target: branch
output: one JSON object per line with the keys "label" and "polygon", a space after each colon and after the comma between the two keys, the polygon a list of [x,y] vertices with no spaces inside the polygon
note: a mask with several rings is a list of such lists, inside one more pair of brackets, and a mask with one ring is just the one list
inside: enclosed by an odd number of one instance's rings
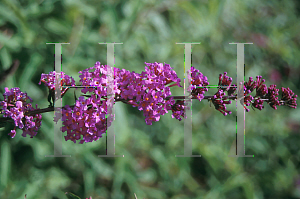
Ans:
{"label": "branch", "polygon": [[[47,112],[52,112],[54,111],[54,107],[47,107],[49,108],[38,109],[33,111],[29,111],[25,112],[25,115],[29,115],[28,116],[32,115],[39,114]],[[2,126],[1,123],[8,122],[14,123],[13,119],[9,118],[1,117],[0,120],[0,127]],[[115,102],[121,102],[132,105],[128,100],[123,99],[118,96],[117,97],[115,100]],[[168,100],[172,97],[177,100],[184,100],[186,96],[170,96],[165,98]],[[226,99],[235,100],[238,98],[235,96],[222,96],[222,99],[224,100]],[[213,96],[204,96],[204,99],[210,100],[213,99]],[[281,99],[280,103],[283,104],[286,102],[282,100]],[[261,100],[268,101],[268,99],[259,99]],[[70,108],[74,107],[76,105],[71,105]],[[55,107],[58,108],[64,108],[65,110],[65,107]],[[192,99],[197,99],[196,97],[192,97]],[[86,95],[84,96],[89,96],[87,95]],[[254,100],[256,100],[255,98]],[[135,100],[135,97],[134,98]]]}

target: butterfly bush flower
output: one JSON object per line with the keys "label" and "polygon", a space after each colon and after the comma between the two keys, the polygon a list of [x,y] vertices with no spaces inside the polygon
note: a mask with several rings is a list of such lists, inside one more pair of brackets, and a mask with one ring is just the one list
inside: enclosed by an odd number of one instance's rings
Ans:
{"label": "butterfly bush flower", "polygon": [[191,89],[191,92],[192,96],[197,97],[198,100],[200,101],[205,98],[204,97],[205,92],[208,91],[208,88],[203,88],[201,87],[208,86],[209,84],[208,80],[207,82],[207,77],[203,75],[200,71],[196,69],[192,66],[191,65],[191,69],[192,70],[188,71],[188,78],[191,82],[190,88],[187,89]]}
{"label": "butterfly bush flower", "polygon": [[[74,108],[70,108],[70,106],[66,105],[66,109],[62,109],[62,115],[66,115],[62,119],[64,126],[61,128],[62,132],[68,131],[66,137],[65,135],[65,140],[72,140],[75,144],[77,140],[80,140],[80,144],[83,144],[85,142],[90,142],[95,141],[102,137],[102,134],[106,132],[107,126],[110,126],[110,122],[106,125],[105,111],[106,112],[104,105],[96,111],[91,108],[85,110],[82,105],[76,106]],[[80,99],[82,102],[87,100]]]}
{"label": "butterfly bush flower", "polygon": [[263,78],[261,81],[262,76],[256,76],[257,80],[256,81],[256,96],[254,97],[258,96],[264,98],[264,96],[268,93],[268,89],[266,85],[262,83],[266,81]]}
{"label": "butterfly bush flower", "polygon": [[[176,86],[182,87],[180,84],[180,79],[177,75],[175,71],[171,68],[169,64],[165,64],[154,62],[156,63],[146,63],[145,61],[146,66],[145,67],[145,72],[140,73],[144,81],[144,85],[146,89],[144,89],[147,93],[143,97],[144,102],[140,102],[145,106],[145,101],[148,106],[143,109],[145,118],[145,122],[151,126],[153,121],[159,121],[160,115],[163,115],[169,111],[167,110],[172,110],[171,106],[175,103],[172,97],[167,100],[162,99],[171,95],[170,87]],[[175,82],[171,85],[165,86],[173,82]]]}
{"label": "butterfly bush flower", "polygon": [[184,105],[184,101],[182,100],[177,100],[175,104],[172,107],[172,118],[175,118],[179,120],[180,122],[182,119],[183,118],[187,118],[185,117],[184,116],[184,109],[185,109]]}
{"label": "butterfly bush flower", "polygon": [[217,93],[214,95],[212,99],[211,99],[215,107],[215,109],[219,111],[225,116],[228,114],[231,114],[232,112],[228,110],[226,110],[226,104],[231,104],[231,101],[228,101],[222,100],[222,98],[225,94],[223,90],[221,89],[219,89]]}
{"label": "butterfly bush flower", "polygon": [[[21,92],[19,88],[12,88],[9,90],[6,86],[5,88],[4,99],[5,100],[0,102],[0,108],[2,105],[2,109],[1,112],[3,115],[3,117],[8,117],[13,119],[14,121],[15,127],[19,127],[18,128],[23,130],[23,132],[22,136],[24,137],[28,134],[32,139],[37,133],[37,132],[41,125],[42,115],[40,114],[36,114],[33,116],[29,116],[25,115],[26,112],[33,111],[38,109],[36,104],[36,108],[33,108],[31,104],[27,102],[28,100],[32,103],[32,99],[25,93]],[[9,134],[12,138],[16,136],[16,132],[14,128]]]}
{"label": "butterfly bush flower", "polygon": [[228,96],[232,96],[235,93],[236,89],[236,85],[231,85],[232,83],[232,78],[227,76],[227,72],[224,72],[224,76],[223,74],[219,74],[219,81],[218,86],[221,86],[217,89],[220,89],[224,91],[227,91],[228,95]]}
{"label": "butterfly bush flower", "polygon": [[[228,93],[228,95],[232,95],[235,91],[236,89],[233,87],[231,87],[232,79],[232,78],[227,76],[227,72],[224,72],[224,75],[220,74],[219,77],[218,90],[210,100],[214,105],[216,110],[220,111],[225,117],[227,114],[231,114],[232,112],[228,110],[226,110],[226,104],[231,104],[231,101],[225,101],[225,98],[223,101],[222,97],[225,95],[225,91],[229,92]],[[233,86],[235,86],[234,84]]]}
{"label": "butterfly bush flower", "polygon": [[[59,75],[59,73],[55,71],[53,71],[48,74],[46,74],[42,73],[41,78],[39,84],[40,85],[42,81],[49,89],[50,90],[55,90],[55,80],[58,79]],[[61,72],[61,90],[62,88],[61,93],[65,93],[67,89],[66,87],[62,87],[65,86],[75,86],[75,80],[71,77],[67,75],[63,72]]]}
{"label": "butterfly bush flower", "polygon": [[[146,63],[145,71],[140,74],[135,72],[131,72],[124,69],[113,68],[113,77],[108,75],[109,66],[96,62],[94,66],[83,70],[79,72],[80,83],[83,87],[80,91],[84,94],[88,93],[91,95],[84,95],[75,100],[75,104],[71,106],[57,107],[54,120],[57,123],[60,118],[63,124],[61,131],[66,132],[65,139],[80,143],[96,141],[104,134],[114,119],[114,115],[109,107],[112,107],[116,101],[121,101],[134,107],[143,112],[146,124],[151,126],[153,122],[159,121],[160,116],[172,111],[172,117],[180,121],[185,117],[185,109],[184,100],[175,100],[171,93],[170,88],[175,86],[182,87],[180,84],[181,81],[173,69],[169,64],[157,63]],[[297,97],[289,88],[281,88],[282,92],[282,98],[278,100],[278,90],[275,85],[271,85],[269,88],[264,84],[265,80],[261,76],[257,76],[255,82],[251,76],[248,82],[240,83],[238,89],[232,82],[232,78],[227,76],[227,72],[219,75],[218,90],[213,96],[205,97],[204,95],[208,88],[209,83],[206,76],[192,66],[190,71],[188,71],[188,78],[191,83],[190,87],[187,89],[191,91],[192,98],[200,100],[207,99],[213,103],[215,108],[225,116],[232,113],[226,109],[226,105],[231,104],[231,100],[238,100],[242,103],[240,96],[242,95],[244,99],[244,104],[242,104],[247,112],[250,112],[247,107],[251,106],[260,110],[264,109],[263,102],[266,101],[275,111],[279,105],[286,105],[295,109]],[[28,113],[38,110],[37,105],[34,109],[31,104],[27,100],[33,101],[26,93],[22,93],[19,88],[5,89],[4,100],[0,102],[1,114],[14,120],[15,128],[8,134],[13,138],[16,134],[16,127],[22,129],[24,138],[28,134],[32,137],[36,135],[41,125],[42,114],[37,114],[33,115]],[[42,74],[39,84],[42,82],[49,88],[49,95],[54,103],[55,81],[58,80],[59,74],[54,71],[47,74]],[[69,88],[64,86],[75,86],[75,82],[73,78],[61,72],[62,97]],[[107,93],[113,93],[114,97],[108,98]],[[113,92],[109,86],[113,84]],[[176,99],[183,99],[178,95]],[[224,96],[226,91],[229,96]],[[255,90],[256,94],[250,94]]]}
{"label": "butterfly bush flower", "polygon": [[253,91],[256,87],[256,82],[255,80],[254,82],[252,77],[249,77],[249,81],[245,83],[245,94],[249,94],[249,93],[253,92]]}
{"label": "butterfly bush flower", "polygon": [[[79,82],[81,82],[82,86],[87,86],[80,91],[85,94],[88,92],[95,94],[95,88],[97,88],[98,90],[97,94],[100,98],[108,95],[106,94],[107,90],[106,86],[107,82],[107,65],[103,66],[100,62],[96,62],[94,66],[79,72],[81,75],[79,76],[80,78]],[[114,79],[114,88],[115,92],[119,94],[121,92],[120,91],[117,87],[117,81],[118,80]],[[98,88],[96,87],[100,87],[100,90]],[[90,70],[94,70],[95,71],[90,71]]]}
{"label": "butterfly bush flower", "polygon": [[[160,115],[163,115],[169,111],[167,110],[171,110],[171,106],[176,102],[171,98],[165,101],[165,98],[171,95],[170,88],[176,85],[182,87],[180,84],[180,80],[177,75],[168,64],[156,63],[146,63],[145,71],[140,74],[134,72],[127,71],[124,69],[122,70],[115,68],[115,78],[117,81],[118,89],[123,91],[120,96],[122,98],[126,100],[130,99],[131,101],[129,103],[138,108],[139,110],[144,112],[145,121],[148,125],[152,125],[152,121],[159,121]],[[173,82],[176,82],[169,86],[165,86]]]}
{"label": "butterfly bush flower", "polygon": [[[107,66],[100,65],[100,62],[96,62],[95,66],[84,70],[79,72],[82,75],[80,75],[82,86],[87,86],[80,91],[84,93],[90,92],[92,95],[86,100],[83,95],[76,100],[75,106],[72,108],[69,106],[62,110],[62,120],[64,126],[60,129],[64,132],[68,132],[64,140],[72,140],[75,144],[77,140],[80,140],[79,144],[83,144],[85,142],[90,142],[98,140],[111,124],[114,118],[114,115],[110,115],[110,117],[106,118],[106,114],[111,114],[107,109],[108,105],[112,106],[115,102],[111,100],[101,100],[101,98],[107,96],[106,78],[107,70]],[[115,85],[115,93],[120,93],[120,92]],[[114,80],[116,86],[116,84],[117,80]]]}
{"label": "butterfly bush flower", "polygon": [[107,127],[109,127],[113,118],[110,117],[108,120],[106,120],[107,108],[105,101],[96,100],[94,95],[88,99],[84,99],[82,95],[76,102],[73,108],[67,105],[65,106],[66,108],[62,110],[62,115],[63,127],[61,128],[62,132],[67,132],[67,135],[65,136],[65,140],[72,140],[75,144],[78,139],[82,145],[85,142],[90,142],[95,141],[102,137],[102,134],[106,132]]}
{"label": "butterfly bush flower", "polygon": [[281,100],[284,100],[287,106],[292,107],[290,108],[295,108],[296,110],[297,104],[296,105],[297,95],[293,95],[295,94],[288,88],[281,87],[283,88],[281,88],[282,92],[282,96]]}
{"label": "butterfly bush flower", "polygon": [[277,110],[277,109],[276,105],[280,106],[280,105],[277,95],[279,95],[278,91],[280,90],[278,89],[276,89],[276,85],[270,85],[270,87],[268,89],[268,93],[266,95],[267,100],[268,98],[268,103],[273,109]]}

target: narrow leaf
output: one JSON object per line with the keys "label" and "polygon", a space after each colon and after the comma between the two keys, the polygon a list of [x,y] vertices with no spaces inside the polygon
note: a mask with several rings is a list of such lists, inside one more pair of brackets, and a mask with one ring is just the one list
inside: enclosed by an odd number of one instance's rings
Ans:
{"label": "narrow leaf", "polygon": [[74,92],[74,96],[75,102],[76,102],[78,98],[76,96],[75,89]]}
{"label": "narrow leaf", "polygon": [[65,193],[69,199],[80,199],[80,197],[79,197],[74,194],[67,192]]}

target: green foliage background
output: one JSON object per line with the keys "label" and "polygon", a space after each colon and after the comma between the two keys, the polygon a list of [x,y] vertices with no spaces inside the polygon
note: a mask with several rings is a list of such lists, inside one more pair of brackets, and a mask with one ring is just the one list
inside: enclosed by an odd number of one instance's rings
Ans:
{"label": "green foliage background", "polygon": [[[205,101],[199,102],[194,99],[192,108],[193,132],[193,155],[200,154],[202,158],[174,158],[183,153],[184,122],[173,119],[170,112],[151,126],[145,124],[143,113],[128,105],[116,103],[115,108],[116,155],[124,155],[124,158],[100,158],[96,156],[105,154],[105,137],[94,143],[76,144],[70,141],[63,143],[63,154],[71,155],[71,158],[44,158],[53,153],[54,141],[53,112],[43,114],[43,124],[36,137],[32,138],[21,136],[22,131],[18,129],[16,137],[12,139],[7,135],[14,126],[8,124],[0,130],[0,198],[9,199],[23,198],[26,193],[28,199],[66,198],[64,192],[71,192],[83,198],[91,196],[95,199],[105,198],[120,199],[134,198],[134,193],[140,198],[170,199],[198,198],[213,199],[242,198],[253,199],[300,198],[300,178],[299,137],[300,109],[292,109],[288,107],[279,107],[276,111],[266,104],[262,111],[257,110],[246,113],[246,155],[254,155],[254,158],[228,158],[230,148],[235,146],[235,102],[228,107],[234,114],[225,117]],[[41,73],[49,73],[54,67],[54,45],[46,45],[47,42],[71,42],[62,46],[63,62],[63,71],[79,81],[78,71],[93,66],[97,60],[106,65],[106,45],[99,45],[98,42],[123,42],[123,45],[115,45],[115,67],[122,68],[140,73],[144,70],[145,62],[164,62],[171,65],[183,82],[184,70],[184,46],[175,44],[177,42],[201,42],[201,45],[192,45],[192,65],[208,77],[211,86],[218,83],[218,75],[226,71],[236,82],[236,45],[228,45],[232,42],[253,42],[253,45],[245,45],[245,81],[251,76],[263,75],[267,85],[276,84],[277,88],[288,87],[299,95],[300,83],[299,79],[300,69],[300,35],[300,3],[296,0],[283,1],[273,0],[268,1],[248,0],[241,1],[225,0],[172,1],[138,0],[85,1],[81,0],[1,0],[0,5],[0,47],[1,71],[7,69],[15,59],[21,60],[17,72],[5,80],[0,89],[1,95],[6,87],[20,87],[21,91],[26,92],[40,108],[48,107],[46,86],[38,85]],[[74,104],[73,90],[70,90],[63,99],[64,104]],[[183,95],[183,88],[171,88],[172,95]],[[217,89],[210,89],[209,94],[213,94]]]}

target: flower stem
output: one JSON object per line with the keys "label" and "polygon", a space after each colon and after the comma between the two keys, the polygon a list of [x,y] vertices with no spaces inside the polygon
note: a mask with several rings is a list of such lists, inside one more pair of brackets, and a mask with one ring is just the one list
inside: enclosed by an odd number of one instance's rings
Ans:
{"label": "flower stem", "polygon": [[[38,109],[33,111],[29,111],[24,114],[26,115],[33,115],[48,112],[52,112],[54,111],[54,107],[47,107],[49,108]],[[171,98],[179,100],[179,99],[184,100],[186,96],[170,96],[165,98],[167,99],[167,100]],[[127,101],[128,100],[123,99],[118,96],[117,97],[115,100],[116,102],[120,101],[127,104],[132,104]],[[222,96],[222,99],[225,99],[236,100],[237,97],[235,96]],[[9,118],[6,118],[2,117],[1,119],[0,117],[0,123],[3,122],[7,122],[13,119]],[[213,96],[204,96],[204,100],[205,99],[209,100],[213,98]],[[284,103],[286,101],[281,100],[280,103]],[[197,99],[196,97],[192,97],[192,99]],[[266,101],[269,99],[260,99]],[[72,105],[71,108],[75,106],[76,105]],[[64,108],[66,107],[62,107],[63,109]],[[61,108],[61,107],[57,107],[60,108]]]}

